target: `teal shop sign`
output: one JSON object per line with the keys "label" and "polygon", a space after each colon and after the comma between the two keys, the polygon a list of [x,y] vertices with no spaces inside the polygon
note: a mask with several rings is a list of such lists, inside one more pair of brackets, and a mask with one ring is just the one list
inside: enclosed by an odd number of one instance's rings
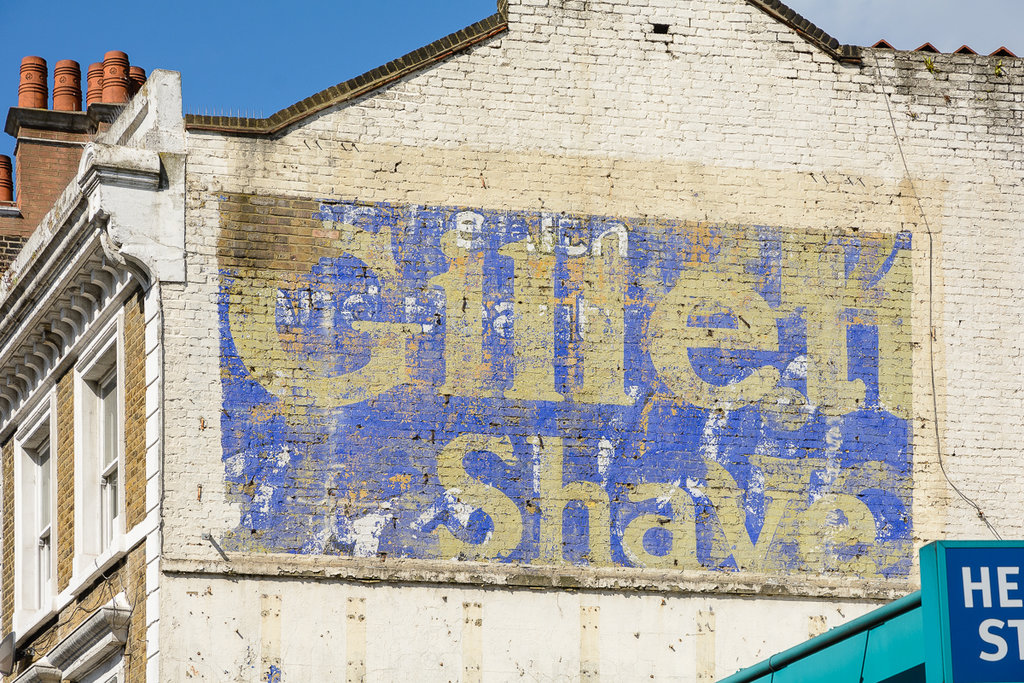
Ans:
{"label": "teal shop sign", "polygon": [[947,683],[1024,683],[1024,541],[983,542],[979,541],[949,541],[930,544],[921,549],[922,602],[924,634],[928,644],[926,666],[928,681]]}

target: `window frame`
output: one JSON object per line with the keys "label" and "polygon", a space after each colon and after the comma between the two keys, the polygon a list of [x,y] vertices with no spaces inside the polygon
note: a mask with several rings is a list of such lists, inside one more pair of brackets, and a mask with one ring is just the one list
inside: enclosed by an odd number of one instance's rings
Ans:
{"label": "window frame", "polygon": [[[21,632],[54,612],[56,599],[57,529],[56,461],[57,457],[56,393],[53,389],[47,391],[33,414],[24,423],[15,438],[14,487],[15,523],[14,602],[13,627],[16,632]],[[41,540],[46,536],[45,574],[40,571],[43,561]],[[45,465],[38,462],[40,450],[46,449]],[[43,492],[40,487],[45,483],[45,509],[40,505]],[[44,512],[49,519],[47,524],[41,525]]]}
{"label": "window frame", "polygon": [[[107,323],[82,353],[74,368],[75,438],[75,534],[72,585],[76,584],[124,553],[125,523],[124,470],[125,413],[124,404],[123,310]],[[115,423],[112,436],[105,418],[109,415],[102,391],[113,384]],[[107,438],[114,439],[114,458],[107,460]],[[112,474],[114,478],[112,485],[108,480]],[[109,513],[113,501],[113,515]]]}
{"label": "window frame", "polygon": [[[100,525],[99,538],[101,552],[110,547],[118,531],[118,524],[123,522],[123,507],[118,500],[121,489],[120,481],[122,470],[119,444],[123,436],[123,421],[119,415],[119,402],[122,392],[119,388],[118,379],[118,369],[115,362],[115,367],[110,369],[107,374],[94,381],[86,380],[94,391],[93,399],[97,404],[99,409],[95,416],[94,426],[98,432],[95,439],[99,458],[98,470],[100,491],[99,496]],[[111,409],[114,413],[113,435],[111,433],[109,419]],[[112,459],[110,451],[112,445],[114,450]]]}
{"label": "window frame", "polygon": [[76,679],[81,683],[123,683],[124,679],[124,649],[122,647],[106,658],[87,673],[79,675]]}

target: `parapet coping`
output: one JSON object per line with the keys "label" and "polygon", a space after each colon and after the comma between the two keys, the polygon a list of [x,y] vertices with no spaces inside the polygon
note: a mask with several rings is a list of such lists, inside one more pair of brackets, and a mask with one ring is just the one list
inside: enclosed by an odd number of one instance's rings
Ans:
{"label": "parapet coping", "polygon": [[[353,100],[465,50],[508,29],[508,0],[498,0],[495,14],[365,73],[314,94],[265,118],[185,114],[185,129],[192,131],[208,131],[257,136],[267,136],[277,134],[286,128],[330,107]],[[745,0],[787,26],[837,61],[861,63],[861,47],[843,44],[778,0]]]}
{"label": "parapet coping", "polygon": [[372,70],[314,94],[265,118],[230,117],[188,114],[184,117],[186,129],[192,131],[213,131],[258,136],[273,135],[296,123],[330,107],[353,100],[469,48],[507,30],[507,0],[498,2],[498,12],[461,30],[457,31]]}
{"label": "parapet coping", "polygon": [[88,111],[62,111],[46,109],[15,107],[10,107],[4,129],[7,134],[16,139],[20,137],[22,128],[61,132],[82,135],[93,135],[99,128],[99,123],[111,123],[126,106],[125,104],[113,104],[95,103],[88,106]]}
{"label": "parapet coping", "polygon": [[789,27],[806,40],[817,47],[837,61],[858,64],[862,63],[862,47],[854,45],[840,44],[838,40],[811,22],[779,0],[745,0],[750,4],[760,9],[780,22]]}
{"label": "parapet coping", "polygon": [[[330,107],[353,100],[465,50],[509,29],[507,0],[498,0],[496,13],[484,19],[365,73],[314,94],[265,118],[232,117],[191,114],[185,115],[185,128],[192,131],[209,131],[256,136],[267,136],[277,134],[286,128]],[[842,43],[780,0],[744,0],[789,28],[837,62],[859,65],[863,62],[864,47]]]}

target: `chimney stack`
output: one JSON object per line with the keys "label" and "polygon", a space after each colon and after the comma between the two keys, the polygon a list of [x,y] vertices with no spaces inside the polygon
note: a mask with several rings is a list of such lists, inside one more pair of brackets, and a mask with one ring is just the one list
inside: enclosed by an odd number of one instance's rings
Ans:
{"label": "chimney stack", "polygon": [[[12,177],[11,160],[0,157],[0,273],[4,270],[14,256],[76,174],[84,147],[98,129],[99,120],[81,110],[81,77],[79,64],[71,60],[61,60],[54,69],[53,108],[48,105],[47,61],[39,57],[29,56],[22,60],[17,107],[10,107],[4,130],[16,140]],[[17,178],[17,188],[13,188],[13,178]]]}
{"label": "chimney stack", "polygon": [[5,155],[0,155],[0,202],[4,202],[8,203],[13,202],[13,187],[11,158]]}
{"label": "chimney stack", "polygon": [[47,80],[47,64],[43,58],[35,56],[26,56],[21,60],[20,81],[18,95],[18,107],[25,108],[46,109],[48,97]]}
{"label": "chimney stack", "polygon": [[[131,68],[127,54],[120,51],[107,52],[102,63],[89,64],[86,111],[82,110],[82,75],[79,63],[72,60],[61,60],[55,65],[52,109],[48,108],[47,65],[43,57],[27,56],[22,61],[17,107],[10,107],[4,130],[16,140],[13,174],[11,158],[0,156],[0,274],[5,269],[25,241],[76,175],[84,146],[97,133],[106,129],[146,79],[145,71],[139,67]],[[17,177],[17,188],[13,187],[13,178]]]}
{"label": "chimney stack", "polygon": [[103,83],[104,71],[103,62],[89,64],[87,75],[86,107],[95,103],[101,103],[103,100]]}
{"label": "chimney stack", "polygon": [[129,101],[129,59],[126,53],[119,51],[110,51],[105,54],[103,64],[104,71],[103,80],[103,103],[119,104]]}
{"label": "chimney stack", "polygon": [[71,60],[62,60],[57,62],[54,71],[53,108],[57,111],[82,111],[81,78],[81,72],[78,62]]}

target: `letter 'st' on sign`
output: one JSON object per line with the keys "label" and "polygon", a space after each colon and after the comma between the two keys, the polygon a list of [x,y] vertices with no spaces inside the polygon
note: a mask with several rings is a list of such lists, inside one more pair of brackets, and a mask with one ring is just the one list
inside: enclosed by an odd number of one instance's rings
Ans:
{"label": "letter 'st' on sign", "polygon": [[930,544],[921,550],[922,599],[925,636],[930,638],[926,680],[948,683],[1019,683],[1024,681],[1024,541],[997,542],[951,541]]}

